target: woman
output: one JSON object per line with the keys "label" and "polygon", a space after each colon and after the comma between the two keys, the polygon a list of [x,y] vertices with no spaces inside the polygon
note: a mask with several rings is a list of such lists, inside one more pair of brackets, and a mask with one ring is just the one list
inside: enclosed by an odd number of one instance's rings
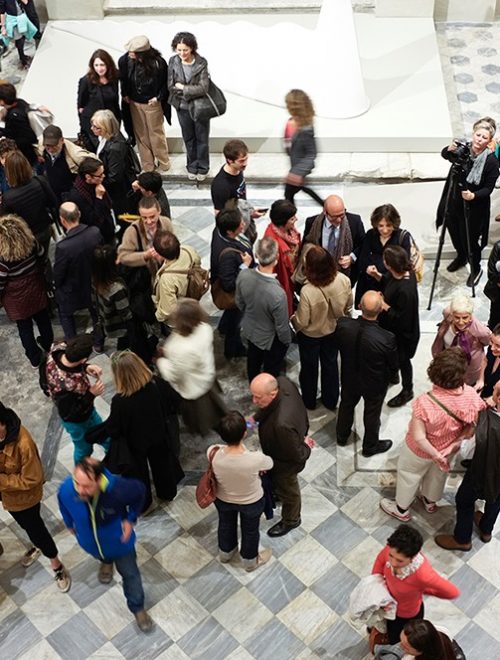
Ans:
{"label": "woman", "polygon": [[213,347],[213,331],[208,322],[208,317],[198,302],[191,299],[180,300],[171,318],[173,331],[164,344],[162,350],[163,356],[157,360],[157,366],[161,375],[181,397],[181,411],[184,422],[191,433],[198,433],[204,437],[211,429],[217,429],[221,419],[226,414],[226,407],[221,397],[216,375]]}
{"label": "woman", "polygon": [[32,58],[24,53],[24,48],[26,40],[31,41],[39,34],[38,26],[33,23],[30,19],[38,18],[36,12],[32,10],[28,13],[25,6],[28,5],[28,0],[0,0],[1,36],[4,43],[7,47],[11,39],[14,39],[16,48],[18,52],[21,69],[28,69],[31,63]]}
{"label": "woman", "polygon": [[324,202],[312,189],[304,185],[306,176],[314,169],[315,161],[317,152],[313,124],[315,112],[310,98],[303,90],[293,89],[285,96],[286,107],[290,115],[285,131],[285,146],[291,162],[291,168],[285,180],[285,198],[293,203],[296,192],[302,190],[322,206]]}
{"label": "woman", "polygon": [[480,392],[481,397],[485,399],[490,400],[492,396],[494,387],[500,379],[500,323],[493,328],[490,338],[489,346],[483,361],[481,372],[475,386],[476,391]]}
{"label": "woman", "polygon": [[14,140],[5,137],[1,137],[0,140],[0,205],[4,204],[3,203],[3,194],[9,189],[9,185],[6,178],[4,166],[5,166],[5,160],[8,154],[12,152],[17,150],[17,146]]}
{"label": "woman", "polygon": [[487,282],[484,288],[484,294],[490,301],[490,312],[487,325],[492,330],[500,321],[500,241],[496,241],[489,256],[487,268]]}
{"label": "woman", "polygon": [[375,646],[375,660],[413,660],[417,658],[421,660],[465,660],[463,653],[456,643],[451,640],[447,634],[435,628],[430,621],[423,619],[415,619],[406,623],[401,633],[399,643],[393,646]]}
{"label": "woman", "polygon": [[193,100],[206,95],[208,91],[210,79],[206,59],[200,56],[197,51],[198,47],[197,41],[194,35],[188,32],[179,32],[174,37],[171,44],[172,49],[176,54],[170,58],[168,66],[168,80],[169,102],[176,110],[186,150],[186,165],[188,180],[204,181],[209,171],[209,136],[210,120],[196,120],[192,119]]}
{"label": "woman", "polygon": [[219,560],[224,563],[229,562],[238,549],[237,521],[240,515],[241,535],[240,554],[245,570],[249,573],[270,560],[272,552],[269,548],[259,552],[259,522],[264,509],[264,494],[259,472],[270,470],[273,466],[273,459],[259,451],[249,451],[243,443],[247,433],[245,418],[237,411],[230,411],[220,420],[219,433],[226,445],[211,445],[207,451],[207,458],[211,460],[217,484],[215,505],[219,516],[218,532]]}
{"label": "woman", "polygon": [[117,349],[121,350],[129,347],[133,341],[133,329],[132,314],[129,304],[127,287],[119,275],[116,263],[116,251],[112,246],[104,245],[95,249],[92,260],[92,281],[99,308],[99,321],[103,328],[105,335],[111,338],[117,338]]}
{"label": "woman", "polygon": [[409,508],[418,492],[427,512],[432,513],[437,511],[437,502],[442,496],[452,456],[459,450],[462,439],[471,437],[480,411],[486,409],[486,403],[473,388],[465,384],[464,380],[467,368],[467,357],[460,347],[453,347],[438,353],[429,366],[427,374],[433,385],[431,391],[420,396],[413,402],[413,411],[405,441],[402,447],[398,462],[395,500],[383,498],[380,503],[381,508],[388,514],[404,522],[408,522],[411,518]]}
{"label": "woman", "polygon": [[91,124],[91,129],[98,141],[96,155],[104,164],[106,189],[111,198],[114,214],[118,216],[128,211],[128,193],[139,172],[140,167],[137,158],[133,159],[134,152],[120,132],[118,120],[110,110],[100,110],[92,115]]}
{"label": "woman", "polygon": [[111,111],[119,122],[121,115],[119,105],[118,80],[118,71],[112,56],[106,51],[98,48],[90,57],[87,74],[79,79],[77,105],[82,136],[85,147],[89,150],[95,152],[98,145],[96,136],[91,129],[91,119],[96,111],[106,109]]}
{"label": "woman", "polygon": [[134,353],[128,350],[115,352],[111,358],[111,364],[116,393],[111,402],[110,414],[105,424],[106,430],[111,439],[109,452],[111,456],[128,454],[128,466],[120,471],[128,476],[140,479],[146,485],[146,494],[142,512],[147,511],[153,502],[149,470],[151,472],[157,498],[167,501],[173,500],[177,493],[177,485],[182,479],[184,475],[177,458],[179,453],[179,429],[174,395],[168,384],[153,375],[144,362]]}
{"label": "woman", "polygon": [[7,154],[4,165],[7,182],[10,188],[3,194],[2,212],[7,213],[15,213],[24,219],[38,242],[42,246],[44,256],[47,256],[51,235],[51,229],[52,219],[56,216],[58,205],[57,199],[44,176],[34,176],[31,166],[25,156],[19,151],[14,151]]}
{"label": "woman", "polygon": [[276,201],[271,205],[270,214],[271,222],[266,229],[264,235],[272,238],[277,242],[279,250],[278,262],[275,269],[277,277],[287,296],[289,317],[294,313],[294,285],[292,277],[300,255],[301,241],[300,233],[295,228],[297,208],[292,202],[285,199]]}
{"label": "woman", "polygon": [[369,290],[381,290],[382,286],[374,277],[369,275],[367,271],[369,266],[375,266],[378,272],[385,274],[386,270],[383,260],[385,248],[391,246],[400,246],[404,248],[410,258],[411,242],[411,236],[409,232],[400,228],[401,222],[400,214],[392,204],[385,204],[375,208],[371,215],[370,221],[373,228],[366,233],[361,246],[356,264],[359,275],[356,287],[355,303],[358,308],[362,295]]}
{"label": "woman", "polygon": [[383,311],[378,319],[381,327],[394,333],[396,340],[402,383],[402,391],[386,403],[390,407],[399,407],[404,405],[413,398],[413,372],[411,360],[415,354],[420,336],[417,283],[408,254],[405,249],[399,246],[390,246],[385,249],[383,260],[387,272],[384,276],[377,270],[376,266],[368,266],[367,273],[382,283],[383,293]]}
{"label": "woman", "polygon": [[421,552],[423,539],[419,531],[407,525],[399,525],[387,540],[387,545],[379,552],[372,569],[372,574],[379,574],[383,576],[388,590],[397,603],[396,617],[394,620],[386,619],[389,644],[396,644],[400,639],[400,635],[406,623],[413,619],[422,619],[424,615],[423,595],[427,594],[444,599],[454,599],[460,595],[459,589],[449,581],[442,577],[433,569],[428,560]]}
{"label": "woman", "polygon": [[336,262],[328,251],[318,246],[312,246],[307,253],[305,259],[305,268],[306,282],[301,291],[300,301],[296,313],[292,316],[291,321],[297,333],[300,361],[300,370],[299,379],[302,396],[306,408],[314,410],[316,406],[319,364],[321,364],[321,400],[326,409],[335,410],[339,395],[339,378],[337,360],[338,350],[334,334],[338,318],[350,315],[352,309],[353,299],[349,277],[338,272]]}
{"label": "woman", "polygon": [[[38,369],[42,355],[42,350],[49,351],[54,338],[48,308],[48,300],[43,273],[43,252],[25,221],[13,214],[0,217],[0,303],[4,308],[9,320],[16,322],[20,339],[26,355],[34,369]],[[33,328],[34,321],[41,336],[35,340]]]}
{"label": "woman", "polygon": [[482,120],[474,124],[471,145],[464,146],[454,141],[440,152],[443,158],[459,166],[463,171],[466,179],[463,186],[462,176],[452,176],[453,168],[450,170],[437,211],[437,227],[441,226],[445,219],[445,212],[447,212],[447,227],[457,255],[447,267],[448,272],[454,272],[466,265],[468,259],[467,236],[465,221],[464,201],[466,202],[469,212],[468,228],[472,255],[472,269],[467,281],[467,287],[477,283],[483,273],[480,265],[482,248],[487,244],[490,218],[490,197],[499,173],[499,162],[488,146],[496,131],[490,122]]}
{"label": "woman", "polygon": [[164,126],[164,114],[170,124],[171,109],[167,102],[167,65],[160,52],[151,46],[148,37],[138,36],[130,40],[125,47],[128,52],[121,56],[118,62],[122,97],[123,101],[130,112],[133,129],[143,170],[152,172],[155,168],[165,173],[170,167],[169,155]]}
{"label": "woman", "polygon": [[438,331],[431,350],[433,358],[441,351],[451,346],[458,346],[462,348],[467,356],[468,366],[464,381],[468,385],[474,386],[480,377],[484,358],[484,347],[489,344],[491,333],[488,327],[473,316],[474,304],[472,298],[461,294],[456,294],[452,299],[449,307],[443,310],[444,320],[438,325]]}
{"label": "woman", "polygon": [[53,539],[40,515],[40,503],[42,499],[44,478],[42,466],[37,447],[27,429],[21,425],[21,421],[13,409],[6,408],[0,401],[0,497],[3,507],[25,531],[33,545],[23,556],[21,563],[26,568],[32,565],[42,553],[49,559],[58,589],[62,592],[70,591],[71,577],[64,567],[58,555],[58,551]]}

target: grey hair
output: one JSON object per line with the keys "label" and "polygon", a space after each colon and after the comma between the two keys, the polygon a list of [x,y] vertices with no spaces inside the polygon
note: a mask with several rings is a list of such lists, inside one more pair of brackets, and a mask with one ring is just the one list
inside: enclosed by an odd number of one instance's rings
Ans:
{"label": "grey hair", "polygon": [[450,307],[450,313],[467,313],[472,314],[474,309],[474,305],[473,301],[471,297],[462,293],[458,293],[453,296],[451,300]]}
{"label": "grey hair", "polygon": [[264,237],[258,241],[256,245],[255,253],[258,263],[262,266],[268,266],[277,260],[279,248],[277,242],[271,237]]}

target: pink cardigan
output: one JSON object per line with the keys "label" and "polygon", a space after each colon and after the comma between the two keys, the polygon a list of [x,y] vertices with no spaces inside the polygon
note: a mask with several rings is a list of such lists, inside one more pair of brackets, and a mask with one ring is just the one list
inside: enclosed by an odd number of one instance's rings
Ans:
{"label": "pink cardigan", "polygon": [[[471,341],[471,361],[465,375],[465,384],[473,386],[479,378],[484,357],[484,347],[489,344],[491,334],[491,330],[473,316],[471,324],[467,331]],[[433,357],[445,349],[444,342],[444,337],[452,323],[452,317],[448,308],[443,311],[444,320],[439,325],[437,334],[432,346],[431,352]]]}

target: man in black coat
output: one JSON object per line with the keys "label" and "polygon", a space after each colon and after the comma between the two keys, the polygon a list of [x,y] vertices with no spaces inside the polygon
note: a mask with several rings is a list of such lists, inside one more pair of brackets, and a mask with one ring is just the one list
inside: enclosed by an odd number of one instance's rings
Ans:
{"label": "man in black coat", "polygon": [[18,98],[16,88],[11,83],[4,83],[0,85],[0,106],[6,109],[4,121],[4,127],[1,131],[0,134],[15,141],[19,149],[28,160],[33,167],[38,162],[38,155],[35,146],[37,138],[30,124],[28,114],[30,106],[25,100]]}
{"label": "man in black coat", "polygon": [[325,199],[323,212],[318,215],[306,219],[303,241],[304,244],[311,243],[325,248],[331,253],[340,267],[340,271],[350,277],[352,286],[356,283],[357,277],[356,262],[359,251],[365,235],[365,229],[360,216],[346,211],[342,198],[336,195],[330,195]]}
{"label": "man in black coat", "polygon": [[250,385],[253,402],[259,409],[253,418],[259,425],[259,437],[263,452],[273,458],[274,465],[271,473],[273,488],[282,503],[282,519],[268,530],[268,535],[272,537],[283,536],[301,524],[301,500],[300,489],[297,474],[303,470],[311,452],[310,439],[306,437],[309,425],[306,409],[296,386],[288,379],[282,376],[276,378],[267,373],[261,373],[253,379]]}
{"label": "man in black coat", "polygon": [[381,292],[367,291],[360,301],[362,316],[356,319],[345,317],[338,320],[335,336],[341,355],[341,397],[336,426],[337,444],[342,446],[346,445],[352,430],[355,408],[362,397],[364,401],[364,420],[363,456],[369,457],[389,450],[392,445],[392,440],[379,440],[380,420],[381,410],[389,383],[394,379],[398,368],[398,357],[395,337],[392,332],[382,329],[378,324],[377,319],[383,308],[383,300]]}
{"label": "man in black coat", "polygon": [[94,250],[102,241],[101,233],[97,227],[80,224],[80,212],[77,206],[72,202],[66,202],[61,205],[59,212],[61,223],[66,233],[65,237],[58,242],[56,246],[54,268],[54,277],[56,290],[55,295],[59,311],[60,320],[66,340],[76,336],[76,330],[74,314],[77,310],[88,309],[92,318],[94,329],[94,349],[101,352],[103,341],[102,333],[98,326],[98,314],[92,303],[91,288],[91,267]]}

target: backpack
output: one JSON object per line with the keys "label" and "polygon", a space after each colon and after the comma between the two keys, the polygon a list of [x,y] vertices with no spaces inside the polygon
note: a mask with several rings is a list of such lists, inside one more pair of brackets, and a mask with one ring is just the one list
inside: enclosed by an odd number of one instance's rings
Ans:
{"label": "backpack", "polygon": [[422,253],[418,247],[412,235],[406,230],[402,230],[399,239],[399,243],[401,246],[407,234],[409,235],[410,241],[410,259],[416,278],[418,284],[422,281],[424,273],[424,257]]}
{"label": "backpack", "polygon": [[33,105],[30,105],[27,114],[30,126],[37,138],[40,138],[46,128],[54,123],[54,115],[49,111],[44,111]]}
{"label": "backpack", "polygon": [[[195,300],[200,300],[204,294],[209,290],[209,272],[205,269],[191,261],[191,265],[188,270],[166,270],[167,273],[183,274],[187,275],[188,282],[186,294],[186,298],[191,298]],[[181,247],[181,249],[189,253],[188,251]]]}

